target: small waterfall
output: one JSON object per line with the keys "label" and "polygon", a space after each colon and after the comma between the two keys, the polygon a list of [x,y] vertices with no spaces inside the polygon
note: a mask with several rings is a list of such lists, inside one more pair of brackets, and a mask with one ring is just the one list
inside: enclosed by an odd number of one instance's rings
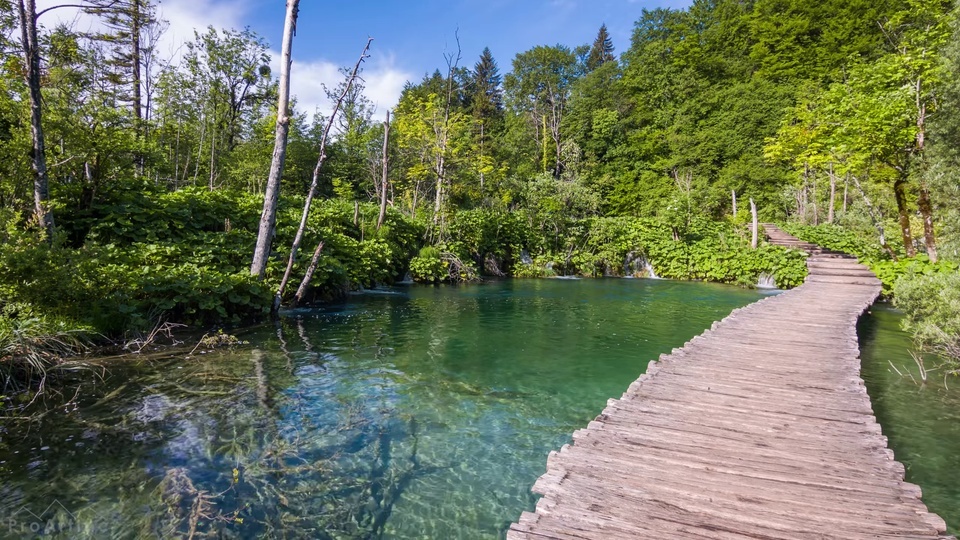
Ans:
{"label": "small waterfall", "polygon": [[527,250],[522,250],[521,253],[520,259],[521,263],[525,265],[529,265],[533,264],[533,261],[531,256]]}
{"label": "small waterfall", "polygon": [[656,273],[650,262],[644,259],[644,268],[648,278],[653,279],[661,279]]}
{"label": "small waterfall", "polygon": [[776,283],[775,276],[767,273],[763,273],[758,277],[758,281],[756,285],[757,289],[776,289]]}
{"label": "small waterfall", "polygon": [[644,254],[635,252],[630,252],[625,256],[624,263],[624,277],[645,277],[653,279],[660,279],[656,273],[650,262]]}
{"label": "small waterfall", "polygon": [[397,284],[402,284],[407,285],[415,283],[410,272],[407,272],[401,281],[397,282]]}

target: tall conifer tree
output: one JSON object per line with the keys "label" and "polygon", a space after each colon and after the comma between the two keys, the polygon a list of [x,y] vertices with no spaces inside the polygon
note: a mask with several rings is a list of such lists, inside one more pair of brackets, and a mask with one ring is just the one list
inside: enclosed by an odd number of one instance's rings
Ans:
{"label": "tall conifer tree", "polygon": [[488,46],[483,51],[473,70],[473,83],[474,89],[472,100],[474,117],[486,121],[499,117],[503,109],[503,101],[501,84],[502,80],[498,66]]}
{"label": "tall conifer tree", "polygon": [[591,71],[595,70],[603,64],[615,60],[613,42],[604,23],[600,28],[597,36],[591,48],[587,61],[587,69]]}

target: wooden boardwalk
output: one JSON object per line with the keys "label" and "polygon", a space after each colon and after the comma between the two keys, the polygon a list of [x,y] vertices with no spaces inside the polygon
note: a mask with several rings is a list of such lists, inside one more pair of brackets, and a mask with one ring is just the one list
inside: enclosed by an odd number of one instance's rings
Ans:
{"label": "wooden boardwalk", "polygon": [[904,469],[889,449],[876,421],[861,377],[856,321],[881,292],[879,280],[853,258],[803,243],[770,225],[764,226],[771,243],[808,250],[810,275],[802,286],[737,310],[697,338],[651,365],[619,400],[610,400],[606,409],[587,428],[573,433],[574,443],[548,455],[546,472],[532,489],[542,495],[534,513],[525,513],[507,531],[507,540],[651,538],[656,539],[805,539],[946,538],[944,520],[929,512],[920,499],[920,488],[904,481]]}

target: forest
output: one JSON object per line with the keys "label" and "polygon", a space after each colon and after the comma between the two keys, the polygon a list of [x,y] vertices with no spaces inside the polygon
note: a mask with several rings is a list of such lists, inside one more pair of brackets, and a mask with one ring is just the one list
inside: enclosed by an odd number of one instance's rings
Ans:
{"label": "forest", "polygon": [[153,0],[81,0],[84,11],[101,19],[103,30],[93,33],[47,23],[49,8],[38,11],[35,0],[0,0],[0,373],[6,389],[42,376],[67,354],[106,342],[127,343],[169,322],[207,329],[263,320],[279,308],[342,298],[350,290],[405,281],[458,282],[490,277],[610,276],[643,275],[754,286],[765,278],[783,289],[801,284],[807,272],[802,254],[750,240],[751,210],[806,240],[859,256],[883,280],[885,293],[903,310],[919,351],[937,353],[953,371],[960,369],[960,27],[954,3],[942,0],[697,0],[686,10],[643,10],[629,43],[615,44],[603,25],[593,43],[542,45],[498,61],[487,48],[476,58],[438,52],[437,70],[407,84],[393,111],[378,110],[364,94],[363,65],[371,50],[357,43],[358,61],[326,86],[333,112],[302,111],[285,82],[300,36],[285,43],[281,74],[272,72],[268,42],[249,29],[198,29],[177,60],[162,57],[156,45],[165,28]]}

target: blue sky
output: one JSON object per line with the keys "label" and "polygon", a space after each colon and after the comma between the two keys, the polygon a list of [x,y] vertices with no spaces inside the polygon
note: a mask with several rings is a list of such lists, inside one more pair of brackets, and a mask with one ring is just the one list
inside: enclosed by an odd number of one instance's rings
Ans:
{"label": "blue sky", "polygon": [[[393,107],[406,80],[417,81],[426,73],[444,66],[444,53],[455,52],[458,28],[462,50],[461,66],[472,67],[485,46],[489,46],[503,73],[508,72],[514,55],[538,45],[564,44],[571,47],[592,42],[601,24],[607,24],[618,54],[628,47],[633,25],[643,10],[659,7],[685,8],[692,0],[470,0],[344,1],[301,0],[301,9],[295,42],[292,89],[303,111],[327,108],[322,84],[335,84],[340,79],[337,69],[355,62],[368,36],[375,37],[371,57],[365,65],[366,95],[381,109]],[[194,28],[204,28],[209,25],[222,28],[242,28],[248,25],[270,43],[275,59],[279,56],[284,10],[283,0],[161,0],[160,16],[169,21],[169,28],[162,39],[161,54],[176,59],[184,41],[192,38]],[[57,10],[56,17],[81,27],[95,23],[67,10]],[[38,0],[38,7],[43,7],[59,0]]]}
{"label": "blue sky", "polygon": [[[455,48],[455,34],[458,28],[465,61],[472,64],[485,46],[489,46],[503,69],[507,70],[515,54],[537,45],[562,43],[571,46],[592,42],[600,25],[606,23],[620,52],[628,46],[633,26],[643,8],[668,7],[686,7],[688,0],[438,0],[395,2],[322,2],[303,0],[295,51],[305,59],[324,59],[342,64],[352,64],[367,37],[374,37],[374,57],[385,55],[400,69],[420,75],[443,65],[443,53]],[[282,9],[277,0],[256,2],[249,14],[249,25],[274,43],[279,44],[282,31]]]}
{"label": "blue sky", "polygon": [[[394,104],[404,81],[418,80],[425,74],[445,65],[444,54],[456,52],[456,35],[459,30],[463,66],[472,67],[485,46],[489,46],[503,73],[508,72],[514,55],[538,45],[562,44],[572,46],[592,42],[601,24],[606,23],[619,53],[628,47],[634,23],[644,9],[660,7],[683,8],[690,4],[689,0],[434,0],[413,1],[323,2],[302,0],[298,32],[294,46],[295,60],[305,72],[298,82],[298,72],[293,73],[294,92],[304,105],[316,103],[317,88],[314,81],[328,77],[331,66],[353,65],[368,35],[374,37],[372,55],[366,68],[367,94],[381,108],[389,108]],[[282,32],[282,9],[278,0],[260,1],[251,6],[248,19],[250,26],[274,44],[279,44]]]}

